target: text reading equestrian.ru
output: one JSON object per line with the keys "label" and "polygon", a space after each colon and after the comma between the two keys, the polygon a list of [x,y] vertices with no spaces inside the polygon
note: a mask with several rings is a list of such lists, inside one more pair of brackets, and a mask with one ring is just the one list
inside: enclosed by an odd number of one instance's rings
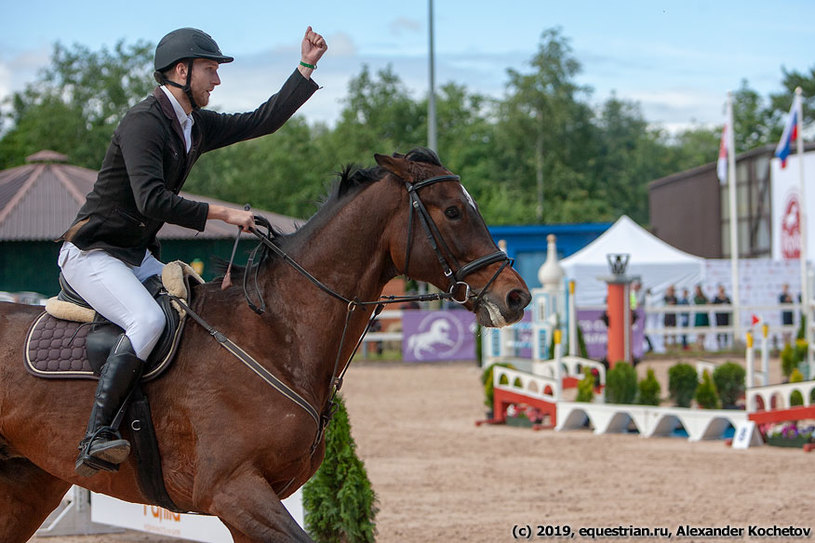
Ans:
{"label": "text reading equestrian.ru", "polygon": [[702,526],[680,525],[673,528],[663,527],[645,527],[632,525],[603,527],[574,527],[570,525],[523,525],[519,524],[512,527],[512,535],[514,539],[523,540],[546,539],[552,540],[573,539],[588,539],[593,540],[626,538],[647,540],[692,538],[692,541],[699,541],[707,538],[726,539],[764,539],[768,538],[793,540],[810,538],[812,528],[773,525],[723,526]]}

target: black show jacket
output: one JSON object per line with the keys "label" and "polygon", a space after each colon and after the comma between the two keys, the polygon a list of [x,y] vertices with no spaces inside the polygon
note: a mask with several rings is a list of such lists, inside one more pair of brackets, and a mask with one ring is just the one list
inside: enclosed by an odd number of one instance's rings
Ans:
{"label": "black show jacket", "polygon": [[193,111],[192,141],[190,151],[186,152],[181,126],[169,99],[160,88],[128,111],[116,129],[93,188],[72,225],[60,239],[70,241],[82,250],[101,249],[129,264],[140,265],[148,249],[158,258],[160,247],[155,235],[165,222],[204,231],[209,204],[184,199],[178,195],[192,167],[202,153],[242,141],[266,135],[279,129],[316,90],[318,85],[295,70],[278,92],[254,111],[240,114],[223,114],[201,109]]}

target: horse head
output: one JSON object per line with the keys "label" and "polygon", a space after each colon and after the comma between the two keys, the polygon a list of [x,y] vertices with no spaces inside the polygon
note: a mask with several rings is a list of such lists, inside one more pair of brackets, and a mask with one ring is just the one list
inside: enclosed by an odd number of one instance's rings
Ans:
{"label": "horse head", "polygon": [[398,272],[415,279],[428,282],[451,294],[452,299],[476,314],[479,323],[485,326],[504,326],[520,320],[531,297],[525,282],[511,266],[511,260],[497,247],[490,234],[475,202],[461,183],[459,177],[443,167],[435,153],[426,149],[416,149],[405,155],[375,155],[376,163],[401,185],[405,202],[398,213],[394,214],[388,236],[388,245],[392,262]]}

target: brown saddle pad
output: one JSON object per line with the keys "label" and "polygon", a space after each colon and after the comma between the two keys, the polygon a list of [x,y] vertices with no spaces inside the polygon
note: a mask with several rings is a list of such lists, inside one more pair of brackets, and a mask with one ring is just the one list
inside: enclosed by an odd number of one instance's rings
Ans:
{"label": "brown saddle pad", "polygon": [[[25,343],[25,365],[30,374],[45,378],[74,378],[97,379],[87,359],[85,344],[87,335],[94,329],[92,323],[79,323],[55,318],[44,311],[34,322],[28,332]],[[148,381],[160,375],[169,365],[176,352],[184,326],[184,318],[175,331],[170,350],[166,357],[153,365],[142,377],[142,381]]]}
{"label": "brown saddle pad", "polygon": [[87,360],[85,345],[86,336],[93,326],[87,323],[79,323],[57,319],[44,312],[36,319],[29,332],[26,343],[26,367],[34,374],[43,377],[63,377],[96,378]]}

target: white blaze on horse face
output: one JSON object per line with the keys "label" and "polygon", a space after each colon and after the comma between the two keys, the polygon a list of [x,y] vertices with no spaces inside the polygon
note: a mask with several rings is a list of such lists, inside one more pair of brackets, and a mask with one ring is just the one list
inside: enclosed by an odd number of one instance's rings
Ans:
{"label": "white blaze on horse face", "polygon": [[476,204],[474,200],[466,189],[462,184],[461,187],[466,199],[475,211],[477,208]]}

